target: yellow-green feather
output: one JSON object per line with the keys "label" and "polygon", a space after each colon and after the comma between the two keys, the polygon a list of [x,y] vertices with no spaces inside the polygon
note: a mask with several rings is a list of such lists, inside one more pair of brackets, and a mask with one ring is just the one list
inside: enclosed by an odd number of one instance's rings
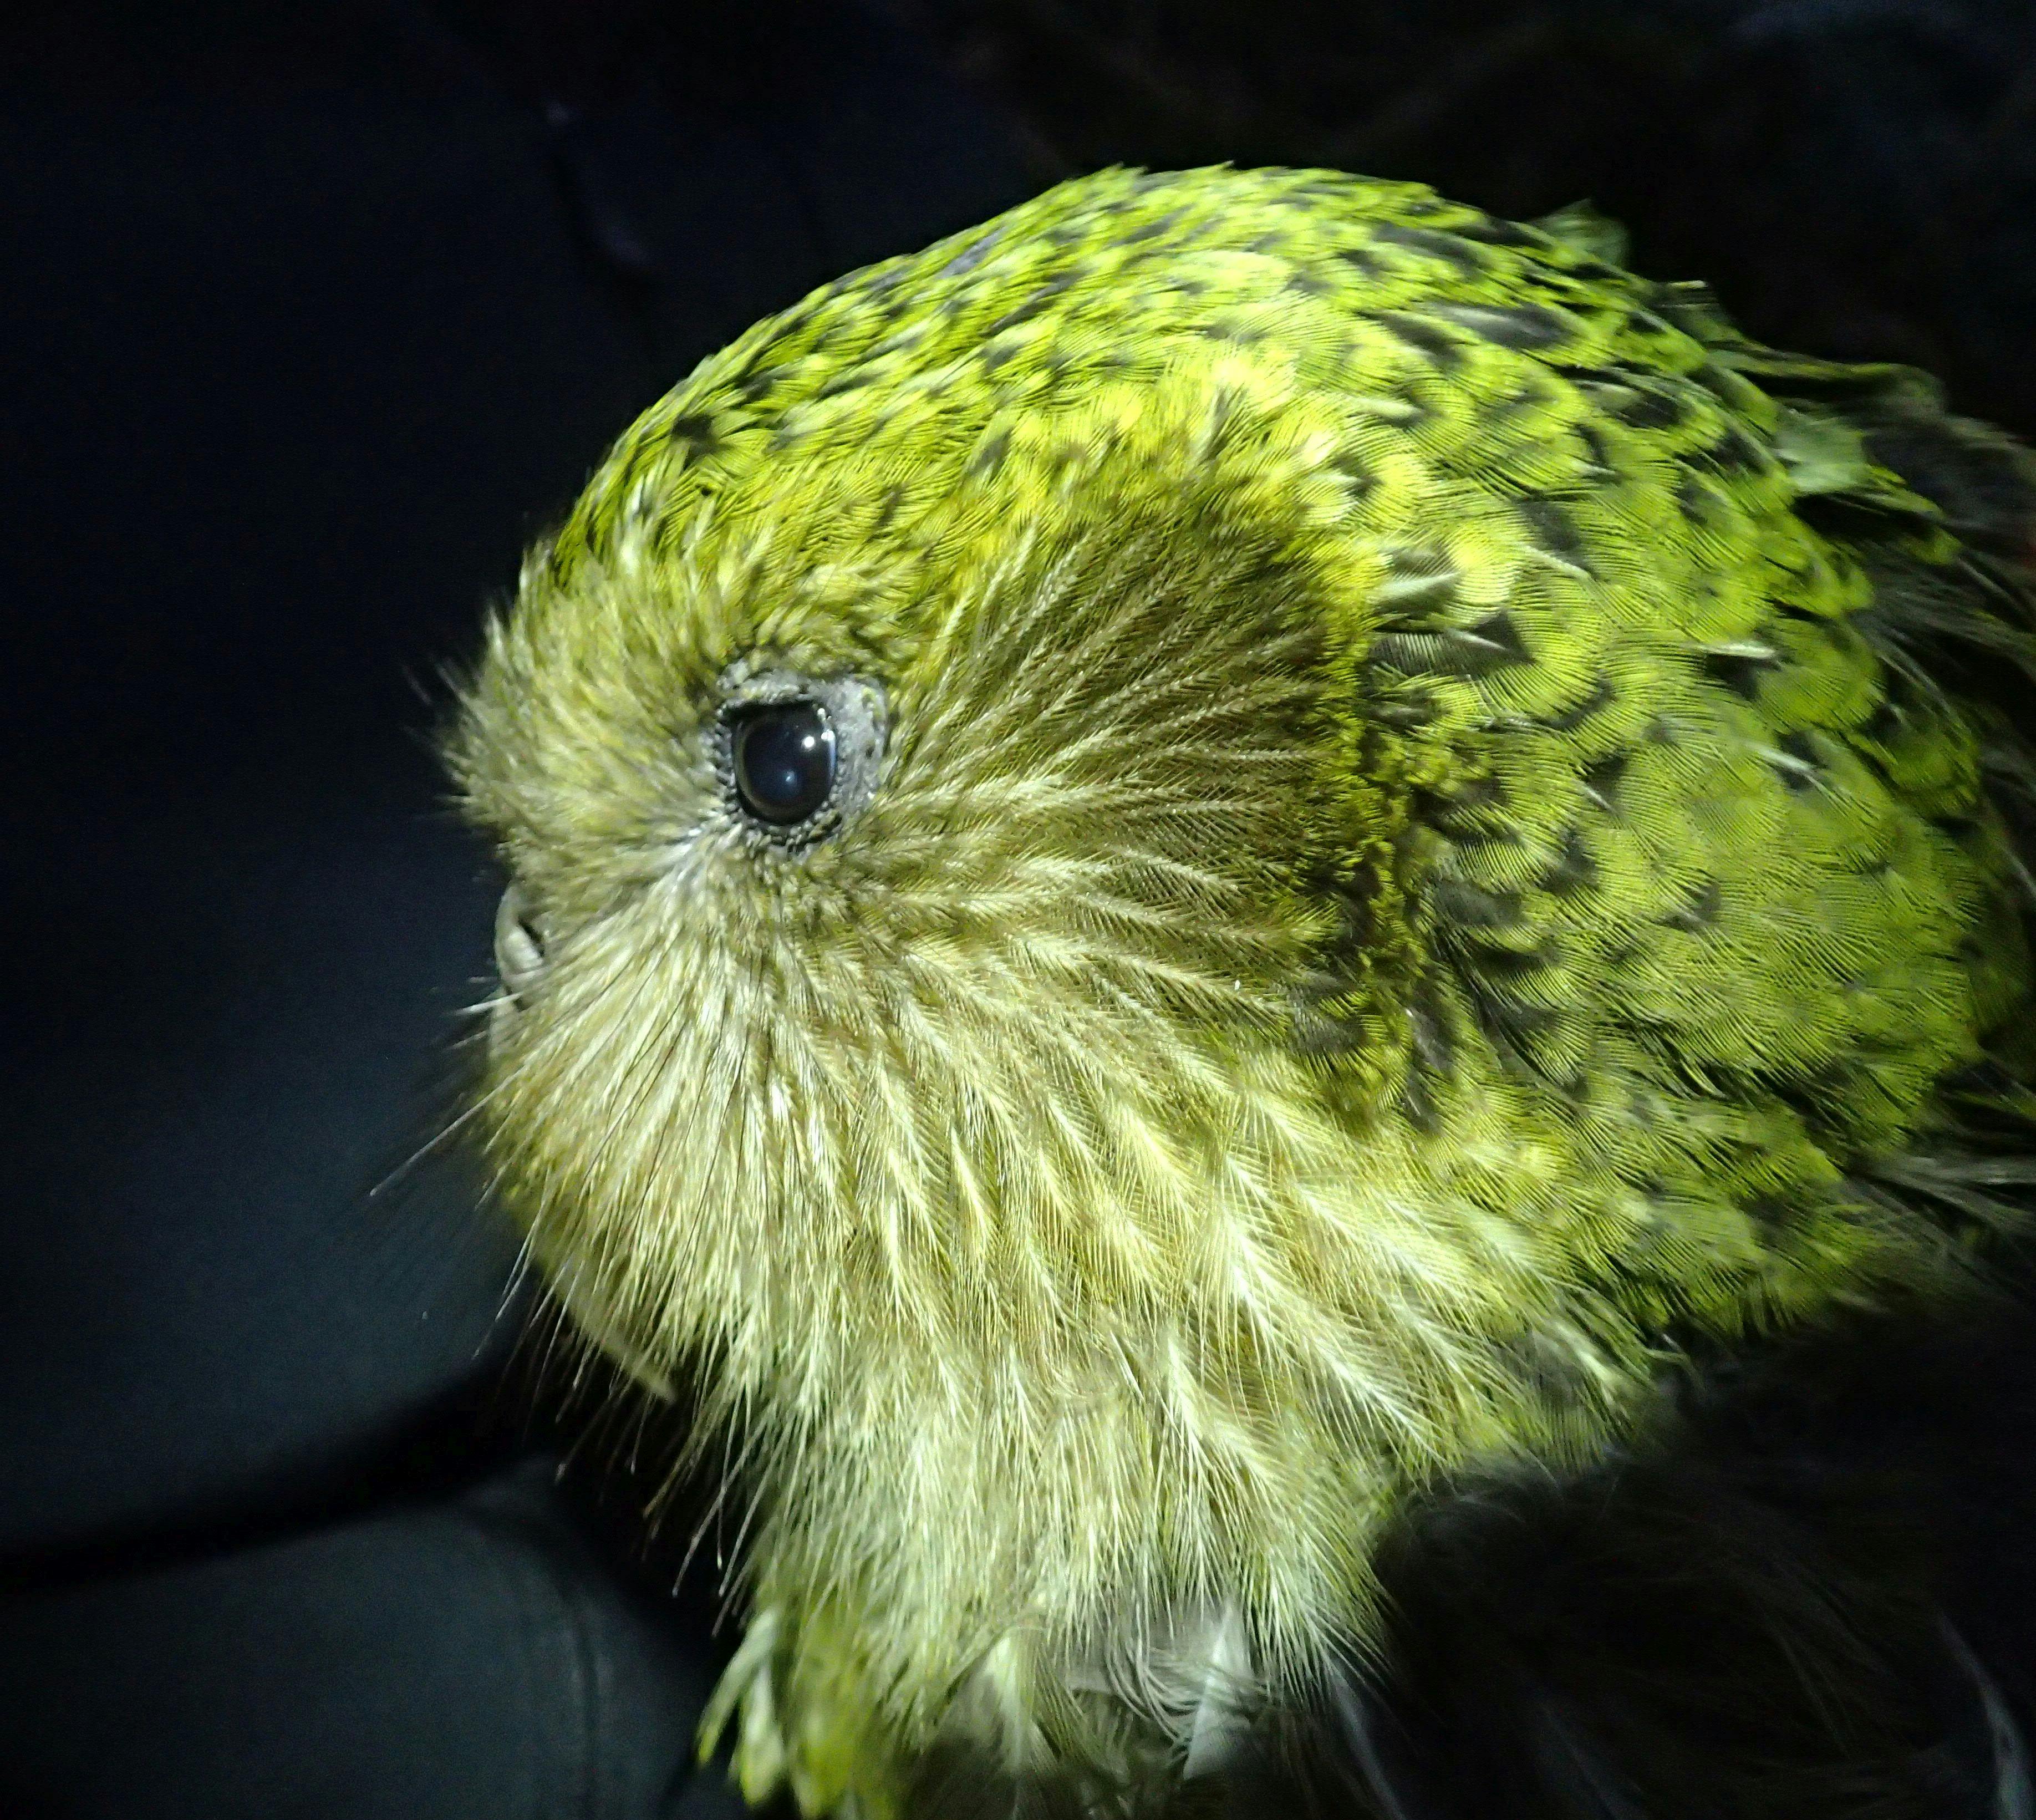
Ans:
{"label": "yellow-green feather", "polygon": [[[647,1380],[700,1373],[712,1422],[745,1429],[760,1508],[748,1573],[756,1628],[726,1690],[752,1795],[789,1783],[808,1811],[892,1812],[910,1756],[956,1734],[1111,1780],[1178,1769],[1190,1686],[1218,1659],[1249,1661],[1253,1700],[1291,1697],[1371,1632],[1371,1546],[1408,1491],[1472,1463],[1582,1460],[1644,1418],[1661,1361],[1692,1335],[1727,1337],[1945,1274],[1961,1247],[1958,1195],[1895,1192],[1903,1156],[1953,1142],[1940,1089],[2028,1010],[2017,862],[1986,774],[1998,730],[1932,684],[1889,620],[1903,589],[1970,593],[1970,552],[1859,427],[1876,411],[1936,421],[1910,377],[1777,357],[1738,338],[1695,289],[1652,285],[1600,262],[1583,235],[1511,226],[1409,186],[1312,172],[1086,178],[971,232],[832,284],[711,360],[626,434],[496,628],[452,746],[457,773],[545,931],[545,979],[502,1023],[486,1104],[494,1154],[567,1308]],[[730,678],[771,666],[880,682],[892,741],[877,794],[830,840],[791,852],[744,833],[713,768],[711,733]],[[1965,618],[2004,651],[2026,635],[2005,602]]]}

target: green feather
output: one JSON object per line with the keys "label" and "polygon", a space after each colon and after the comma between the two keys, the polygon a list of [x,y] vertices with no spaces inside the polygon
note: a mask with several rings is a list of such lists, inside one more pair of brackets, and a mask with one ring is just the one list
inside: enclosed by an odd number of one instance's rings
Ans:
{"label": "green feather", "polygon": [[[647,1384],[692,1373],[707,1387],[703,1433],[742,1430],[758,1515],[747,1569],[752,1630],[708,1729],[740,1718],[737,1766],[752,1797],[788,1784],[808,1812],[894,1813],[913,1758],[959,1738],[1112,1788],[1164,1780],[1212,1736],[1219,1681],[1250,1711],[1298,1699],[1378,1633],[1372,1550],[1408,1497],[1461,1471],[1588,1463],[1640,1424],[1678,1347],[1956,1286],[1976,1231],[2012,1219],[2029,1174],[2024,784],[2004,676],[2029,666],[2036,475],[2012,444],[1951,417],[1915,374],[1790,358],[1746,342],[1702,293],[1619,270],[1595,217],[1515,227],[1410,186],[1311,172],[1092,176],[967,233],[831,284],[711,359],[625,434],[494,629],[450,750],[473,814],[499,839],[542,965],[498,1010],[485,1120],[503,1181],[566,1310]],[[727,705],[847,678],[883,704],[881,773],[810,840],[760,826],[730,792]]]}

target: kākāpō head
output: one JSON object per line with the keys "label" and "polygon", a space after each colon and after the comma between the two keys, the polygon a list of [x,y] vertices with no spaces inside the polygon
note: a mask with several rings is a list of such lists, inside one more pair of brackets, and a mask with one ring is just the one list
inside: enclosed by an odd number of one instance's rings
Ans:
{"label": "k\u0101k\u0101p\u014d head", "polygon": [[830,285],[711,358],[626,433],[491,632],[450,747],[461,790],[509,867],[484,1125],[505,1188],[569,1316],[647,1384],[697,1376],[711,1424],[741,1426],[756,1495],[750,1640],[734,1674],[745,1785],[882,1811],[892,1761],[957,1730],[1118,1769],[1147,1750],[1191,1759],[1212,1708],[1276,1698],[1369,1633],[1374,1539],[1406,1494],[1469,1465],[1585,1461],[1642,1417],[1663,1356],[1941,1276],[1959,1242],[1895,1178],[1952,1128],[1943,1082],[1981,1063],[2027,993],[2014,857],[1986,782],[1993,724],[1932,683],[1904,627],[1983,623],[1970,549],[1880,456],[1878,436],[2012,464],[2013,452],[1948,421],[1911,375],[1790,360],[1744,342],[1696,292],[1636,280],[1576,241],[1391,185],[1316,172],[1085,178],[978,229]]}

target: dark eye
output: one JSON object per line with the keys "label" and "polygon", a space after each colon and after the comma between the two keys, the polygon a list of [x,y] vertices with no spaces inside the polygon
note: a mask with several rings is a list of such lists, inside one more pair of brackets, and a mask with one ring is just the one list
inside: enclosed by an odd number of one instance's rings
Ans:
{"label": "dark eye", "polygon": [[836,779],[837,752],[835,733],[827,712],[816,701],[795,700],[753,707],[741,713],[732,728],[732,757],[736,790],[745,808],[761,820],[780,826],[809,819],[828,802]]}

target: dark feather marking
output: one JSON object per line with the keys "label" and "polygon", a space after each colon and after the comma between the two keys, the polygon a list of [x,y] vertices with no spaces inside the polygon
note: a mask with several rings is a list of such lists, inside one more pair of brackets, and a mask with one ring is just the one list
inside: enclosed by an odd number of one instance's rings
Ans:
{"label": "dark feather marking", "polygon": [[1584,446],[1587,462],[1593,478],[1601,479],[1611,478],[1617,473],[1602,430],[1595,425],[1586,423],[1576,426],[1574,433]]}
{"label": "dark feather marking", "polygon": [[1635,382],[1625,387],[1626,395],[1612,403],[1613,413],[1628,427],[1645,430],[1664,430],[1676,427],[1683,421],[1687,408],[1684,400],[1668,387]]}
{"label": "dark feather marking", "polygon": [[1608,812],[1617,813],[1619,787],[1632,757],[1631,752],[1621,750],[1583,766],[1579,773],[1579,781],[1586,793]]}
{"label": "dark feather marking", "polygon": [[1547,392],[1538,387],[1529,386],[1492,397],[1476,407],[1476,421],[1485,432],[1496,439],[1508,432],[1516,418],[1545,409],[1549,401]]}
{"label": "dark feather marking", "polygon": [[[980,235],[949,260],[939,275],[944,277],[956,276],[967,273],[982,262],[1003,236],[1005,230],[1001,225]],[[888,281],[894,284],[897,281],[897,275],[891,275]]]}
{"label": "dark feather marking", "polygon": [[1441,1120],[1436,1097],[1436,1085],[1452,1080],[1455,1072],[1457,1039],[1453,1010],[1431,976],[1418,981],[1404,1008],[1409,1042],[1407,1070],[1396,1101],[1397,1109],[1419,1130],[1431,1136],[1441,1129]]}
{"label": "dark feather marking", "polygon": [[1423,1135],[1434,1136],[1440,1131],[1442,1122],[1431,1086],[1420,1068],[1410,1067],[1393,1103],[1396,1112]]}
{"label": "dark feather marking", "polygon": [[1493,666],[1530,662],[1532,657],[1521,632],[1518,623],[1509,612],[1502,609],[1457,631],[1453,635],[1467,642],[1473,641],[1479,650],[1491,654],[1487,662]]}
{"label": "dark feather marking", "polygon": [[1433,546],[1396,545],[1384,553],[1388,580],[1380,592],[1389,610],[1407,598],[1418,599],[1425,608],[1450,595],[1461,572],[1448,551]]}
{"label": "dark feather marking", "polygon": [[1459,237],[1482,244],[1500,246],[1545,247],[1550,244],[1549,235],[1519,223],[1487,217],[1459,225],[1454,231]]}
{"label": "dark feather marking", "polygon": [[1551,1070],[1536,1054],[1540,1040],[1559,1022],[1559,1013],[1552,1007],[1531,1003],[1481,988],[1474,976],[1466,977],[1472,1008],[1482,1030],[1491,1042],[1502,1066],[1514,1075],[1538,1080],[1551,1079]]}
{"label": "dark feather marking", "polygon": [[683,461],[696,461],[718,451],[723,442],[712,416],[705,413],[688,413],[673,418],[668,432],[669,440],[683,448]]}
{"label": "dark feather marking", "polygon": [[1802,1210],[1797,1201],[1782,1195],[1755,1195],[1741,1203],[1740,1210],[1758,1226],[1770,1232],[1785,1230],[1796,1223]]}
{"label": "dark feather marking", "polygon": [[1446,921],[1465,928],[1504,929],[1518,925],[1521,912],[1521,900],[1518,893],[1492,893],[1453,878],[1438,878],[1430,885],[1431,901],[1437,915]]}
{"label": "dark feather marking", "polygon": [[1315,1007],[1304,1005],[1296,1006],[1288,1029],[1288,1040],[1295,1054],[1315,1058],[1340,1057],[1355,1053],[1366,1047],[1365,1028],[1359,1019],[1327,1014]]}
{"label": "dark feather marking", "polygon": [[1054,282],[1044,285],[989,325],[985,332],[986,337],[993,337],[1035,318],[1050,307],[1061,291],[1065,288],[1063,283]]}
{"label": "dark feather marking", "polygon": [[1536,353],[1561,346],[1572,339],[1572,327],[1552,310],[1535,304],[1511,306],[1448,304],[1435,306],[1432,312],[1483,340],[1520,352]]}
{"label": "dark feather marking", "polygon": [[879,501],[877,509],[868,534],[873,537],[882,534],[894,524],[907,496],[907,490],[903,484],[895,482],[886,488]]}
{"label": "dark feather marking", "polygon": [[1795,731],[1782,736],[1775,742],[1776,750],[1793,762],[1772,767],[1783,784],[1793,794],[1802,794],[1815,787],[1823,770],[1822,757],[1812,737],[1805,731]]}
{"label": "dark feather marking", "polygon": [[1376,489],[1378,478],[1363,455],[1355,449],[1341,449],[1331,457],[1328,466],[1346,482],[1354,502],[1361,502]]}
{"label": "dark feather marking", "polygon": [[1447,262],[1467,278],[1482,275],[1486,261],[1474,247],[1453,234],[1388,223],[1376,227],[1373,232],[1373,241],[1397,246]]}
{"label": "dark feather marking", "polygon": [[1700,661],[1702,671],[1710,679],[1750,702],[1757,697],[1762,680],[1767,673],[1778,666],[1781,660],[1777,654],[1729,651],[1706,653]]}
{"label": "dark feather marking", "polygon": [[1373,664],[1401,674],[1409,675],[1448,670],[1442,639],[1438,633],[1426,630],[1416,632],[1385,632],[1374,640],[1370,655]]}
{"label": "dark feather marking", "polygon": [[1431,723],[1439,711],[1439,705],[1431,692],[1423,688],[1398,686],[1368,694],[1365,708],[1371,718],[1383,726],[1401,731],[1413,731]]}
{"label": "dark feather marking", "polygon": [[1598,878],[1597,867],[1578,829],[1571,827],[1563,836],[1561,855],[1556,864],[1539,881],[1543,889],[1557,895],[1570,895],[1595,885]]}
{"label": "dark feather marking", "polygon": [[1456,784],[1446,791],[1423,787],[1416,789],[1412,800],[1415,818],[1461,845],[1518,845],[1521,839],[1518,828],[1509,823],[1494,823],[1483,817],[1504,807],[1508,799],[1502,780],[1487,773]]}
{"label": "dark feather marking", "polygon": [[985,439],[970,459],[967,470],[971,478],[980,480],[993,478],[1000,470],[1009,455],[1012,432],[1008,427],[994,431]]}
{"label": "dark feather marking", "polygon": [[1710,523],[1717,516],[1717,503],[1701,477],[1685,466],[1678,475],[1673,497],[1679,512],[1687,524],[1701,528]]}
{"label": "dark feather marking", "polygon": [[1183,219],[1188,211],[1183,207],[1178,207],[1127,229],[1116,237],[1119,244],[1131,245],[1163,237]]}
{"label": "dark feather marking", "polygon": [[1265,327],[1234,314],[1217,316],[1190,330],[1204,339],[1234,347],[1249,348],[1263,344],[1269,337]]}
{"label": "dark feather marking", "polygon": [[1553,948],[1525,950],[1472,946],[1465,953],[1465,965],[1474,971],[1479,984],[1488,989],[1518,985],[1547,971],[1559,957]]}
{"label": "dark feather marking", "polygon": [[1431,318],[1405,312],[1378,312],[1369,317],[1404,345],[1427,357],[1441,373],[1453,373],[1460,369],[1464,361],[1464,349],[1455,336]]}
{"label": "dark feather marking", "polygon": [[1691,933],[1702,933],[1715,925],[1723,910],[1723,889],[1717,880],[1709,880],[1693,892],[1684,906],[1660,918],[1662,925]]}
{"label": "dark feather marking", "polygon": [[1699,341],[1712,342],[1729,326],[1710,286],[1699,281],[1683,281],[1654,286],[1650,300],[1662,318]]}
{"label": "dark feather marking", "polygon": [[1588,548],[1568,511],[1560,503],[1544,497],[1526,496],[1514,502],[1536,546],[1557,560],[1591,576],[1594,575]]}
{"label": "dark feather marking", "polygon": [[1732,475],[1762,471],[1773,465],[1774,458],[1735,425],[1729,427],[1703,455],[1719,471]]}
{"label": "dark feather marking", "polygon": [[1371,661],[1386,669],[1402,674],[1431,673],[1473,677],[1531,660],[1514,618],[1502,609],[1466,626],[1442,626],[1433,631],[1383,632],[1374,641]]}
{"label": "dark feather marking", "polygon": [[1455,1066],[1455,1044],[1446,1007],[1431,982],[1425,982],[1415,993],[1406,1010],[1413,1055],[1420,1066],[1446,1079],[1453,1076]]}
{"label": "dark feather marking", "polygon": [[1538,717],[1535,724],[1548,731],[1566,733],[1574,731],[1616,699],[1616,692],[1608,678],[1600,678],[1586,696],[1574,706],[1557,714]]}
{"label": "dark feather marking", "polygon": [[1502,610],[1469,625],[1444,625],[1434,631],[1386,631],[1372,641],[1372,662],[1407,677],[1428,671],[1440,676],[1487,676],[1491,671],[1529,661],[1515,620]]}

